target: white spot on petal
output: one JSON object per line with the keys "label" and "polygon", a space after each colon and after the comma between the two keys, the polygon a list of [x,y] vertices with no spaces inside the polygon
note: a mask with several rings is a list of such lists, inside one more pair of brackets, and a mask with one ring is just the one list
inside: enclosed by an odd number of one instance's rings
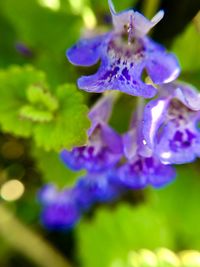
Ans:
{"label": "white spot on petal", "polygon": [[147,144],[146,140],[144,140],[142,141],[145,146]]}
{"label": "white spot on petal", "polygon": [[169,159],[171,156],[171,152],[163,152],[161,155],[162,158],[165,159]]}
{"label": "white spot on petal", "polygon": [[171,73],[170,77],[164,80],[163,83],[168,83],[174,81],[177,77],[180,71],[179,67],[178,69],[177,67],[172,74]]}

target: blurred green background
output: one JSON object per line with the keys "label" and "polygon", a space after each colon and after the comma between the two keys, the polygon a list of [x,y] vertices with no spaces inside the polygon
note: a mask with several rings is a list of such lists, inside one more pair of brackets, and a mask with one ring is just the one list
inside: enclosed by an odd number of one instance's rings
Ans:
{"label": "blurred green background", "polygon": [[[48,231],[41,226],[39,217],[40,207],[36,200],[37,190],[47,182],[54,182],[61,188],[73,184],[79,175],[69,170],[60,162],[58,152],[63,147],[70,148],[74,145],[84,144],[86,138],[85,132],[89,125],[86,106],[90,106],[97,96],[82,93],[75,88],[76,79],[82,74],[94,72],[93,67],[88,70],[72,66],[65,57],[65,51],[82,36],[94,31],[99,32],[109,30],[111,23],[107,0],[0,0],[0,7],[0,267],[25,267],[29,266],[60,267],[74,266],[93,267],[122,267],[135,266],[127,260],[131,252],[144,249],[154,250],[160,247],[166,247],[176,252],[188,249],[200,250],[200,161],[177,168],[178,175],[174,183],[160,190],[148,189],[130,192],[115,203],[97,206],[81,220],[75,229],[65,232]],[[175,52],[180,61],[182,69],[182,79],[200,88],[200,19],[198,13],[200,4],[198,0],[179,0],[175,1],[161,0],[114,0],[117,11],[133,7],[150,18],[161,8],[165,10],[165,16],[152,33],[153,38]],[[111,124],[120,132],[126,130],[130,114],[129,110],[135,101],[129,96],[122,95],[116,106]],[[31,92],[29,84],[34,83],[48,90],[40,94],[46,99],[36,104],[45,105],[46,111],[39,114],[30,96]],[[60,121],[53,120],[51,116],[54,109],[59,109]],[[63,84],[73,84],[67,95]],[[70,114],[76,114],[79,110],[80,118],[71,120]],[[66,133],[62,140],[56,141],[61,131]],[[141,265],[137,267],[154,266],[147,263]],[[68,124],[63,123],[67,116]],[[165,267],[173,265],[158,265]],[[147,254],[147,258],[154,256]]]}

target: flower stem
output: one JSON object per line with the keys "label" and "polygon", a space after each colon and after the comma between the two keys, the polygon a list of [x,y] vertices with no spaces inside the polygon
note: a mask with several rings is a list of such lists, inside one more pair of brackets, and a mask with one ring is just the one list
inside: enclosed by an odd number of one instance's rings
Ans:
{"label": "flower stem", "polygon": [[160,1],[158,0],[143,0],[143,2],[142,9],[143,13],[146,17],[151,19],[155,14],[158,8],[159,4]]}
{"label": "flower stem", "polygon": [[11,213],[1,204],[0,207],[0,234],[11,247],[32,260],[36,264],[41,267],[72,267],[63,256],[62,256],[52,247],[35,232],[29,229],[24,225]]}

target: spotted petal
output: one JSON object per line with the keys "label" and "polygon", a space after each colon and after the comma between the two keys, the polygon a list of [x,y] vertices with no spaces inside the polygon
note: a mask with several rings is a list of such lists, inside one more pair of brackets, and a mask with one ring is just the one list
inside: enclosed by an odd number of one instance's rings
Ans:
{"label": "spotted petal", "polygon": [[63,150],[60,155],[62,160],[67,166],[73,170],[85,169],[89,171],[95,171],[95,172],[104,170],[114,165],[118,162],[122,155],[122,142],[120,136],[111,128],[105,124],[101,123],[97,127],[93,132],[89,139],[89,143],[87,146],[79,147],[74,148],[72,151]]}
{"label": "spotted petal", "polygon": [[157,90],[152,85],[148,85],[144,83],[141,79],[142,73],[145,67],[145,62],[141,60],[133,59],[128,61],[119,55],[115,54],[116,50],[112,50],[113,52],[112,57],[110,58],[106,56],[102,59],[102,63],[97,73],[93,75],[89,76],[84,76],[78,79],[78,84],[79,88],[84,90],[88,92],[92,92],[101,93],[107,90],[119,90],[128,94],[136,96],[141,96],[145,98],[150,98],[156,95]]}
{"label": "spotted petal", "polygon": [[175,170],[170,166],[162,164],[159,160],[159,159],[152,157],[147,158],[141,157],[135,157],[133,160],[125,164],[121,167],[120,167],[118,172],[119,178],[126,186],[136,189],[143,188],[148,185],[151,185],[155,187],[160,187],[172,181],[175,177]]}
{"label": "spotted petal", "polygon": [[169,123],[164,127],[160,136],[159,141],[156,146],[156,153],[160,158],[163,163],[172,164],[181,164],[188,163],[194,161],[197,156],[200,157],[200,130],[196,126],[194,121],[193,123],[184,125],[184,126],[177,128],[174,123]]}

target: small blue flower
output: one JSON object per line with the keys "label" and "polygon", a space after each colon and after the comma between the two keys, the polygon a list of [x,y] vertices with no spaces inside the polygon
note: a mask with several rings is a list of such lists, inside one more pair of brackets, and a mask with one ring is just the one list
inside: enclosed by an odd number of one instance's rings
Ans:
{"label": "small blue flower", "polygon": [[66,189],[59,192],[54,185],[46,185],[39,191],[38,195],[38,199],[42,206],[43,207],[41,217],[42,224],[49,229],[65,230],[70,228],[74,226],[78,221],[80,217],[80,211],[76,202],[74,189]]}
{"label": "small blue flower", "polygon": [[102,35],[88,39],[83,39],[67,51],[67,59],[73,64],[83,66],[91,66],[101,60],[101,66],[95,75],[79,77],[78,84],[79,88],[89,92],[101,93],[107,90],[119,90],[128,94],[136,96],[141,96],[145,98],[149,98],[154,97],[157,91],[155,87],[142,81],[142,74],[145,69],[152,80],[156,84],[168,83],[176,79],[180,72],[180,68],[176,58],[173,54],[169,53],[160,45],[156,43],[146,36],[149,30],[157,24],[162,18],[165,12],[161,11],[156,14],[151,21],[147,19],[141,14],[132,10],[130,10],[118,13],[117,14],[111,1],[109,0],[109,4],[112,16],[114,29],[112,31]]}
{"label": "small blue flower", "polygon": [[144,122],[143,130],[144,138],[148,146],[155,151],[156,154],[163,163],[176,164],[182,164],[192,162],[196,157],[200,157],[200,130],[199,126],[200,116],[200,95],[195,88],[187,84],[179,82],[174,82],[160,87],[160,97],[151,101],[146,105],[144,113]]}
{"label": "small blue flower", "polygon": [[92,123],[91,127],[88,132],[89,141],[87,145],[80,147],[76,147],[71,151],[63,150],[61,153],[61,158],[66,165],[71,169],[76,170],[85,169],[92,172],[102,171],[114,165],[118,162],[122,155],[122,142],[121,138],[111,127],[107,125],[107,121],[110,116],[114,99],[113,98],[113,94],[102,97],[97,103],[91,110],[89,114],[89,119],[90,117]]}

